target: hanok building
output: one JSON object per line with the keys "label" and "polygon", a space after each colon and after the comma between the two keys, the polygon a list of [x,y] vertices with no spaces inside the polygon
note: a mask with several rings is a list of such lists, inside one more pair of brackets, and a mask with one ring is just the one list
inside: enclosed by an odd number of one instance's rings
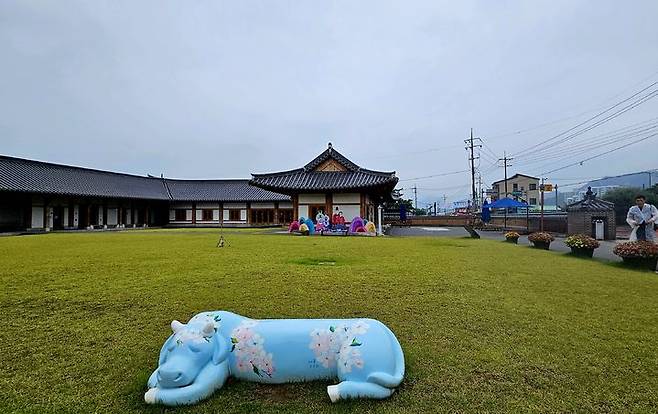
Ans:
{"label": "hanok building", "polygon": [[376,208],[384,201],[391,199],[391,194],[398,180],[394,172],[383,172],[370,170],[360,167],[335,150],[329,142],[326,150],[303,167],[287,171],[262,174],[252,174],[251,185],[273,192],[290,195],[296,218],[304,217],[314,219],[319,210],[330,216],[338,210],[342,212],[347,222],[358,216],[377,223]]}
{"label": "hanok building", "polygon": [[160,226],[181,227],[235,227],[287,225],[302,212],[306,218],[319,209],[330,212],[333,205],[339,205],[348,221],[358,215],[374,219],[374,205],[389,196],[397,180],[394,173],[383,173],[362,169],[351,162],[330,148],[302,169],[281,173],[254,176],[251,182],[247,179],[187,180],[126,174],[4,156],[0,156],[0,231],[36,231]]}

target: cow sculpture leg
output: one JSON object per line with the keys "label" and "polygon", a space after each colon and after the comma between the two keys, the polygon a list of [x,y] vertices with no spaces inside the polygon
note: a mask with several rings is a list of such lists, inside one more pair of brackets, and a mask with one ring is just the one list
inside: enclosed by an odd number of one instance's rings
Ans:
{"label": "cow sculpture leg", "polygon": [[343,381],[336,385],[327,386],[327,391],[332,402],[336,402],[340,399],[359,398],[364,398],[383,399],[389,397],[393,392],[393,390],[373,383],[353,381]]}

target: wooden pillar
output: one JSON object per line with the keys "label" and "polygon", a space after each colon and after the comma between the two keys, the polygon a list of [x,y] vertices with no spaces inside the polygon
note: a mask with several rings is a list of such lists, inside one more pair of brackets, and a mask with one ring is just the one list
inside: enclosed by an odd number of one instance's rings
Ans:
{"label": "wooden pillar", "polygon": [[274,211],[273,224],[280,224],[279,215],[279,204],[280,203],[276,202],[274,204]]}
{"label": "wooden pillar", "polygon": [[192,204],[192,224],[195,225],[196,223],[196,204],[194,201]]}
{"label": "wooden pillar", "polygon": [[326,195],[325,193],[325,207],[327,211],[325,211],[325,214],[331,218],[333,214],[333,196],[331,193],[327,193]]}
{"label": "wooden pillar", "polygon": [[360,193],[360,217],[363,218],[364,218],[366,211],[366,197],[364,193]]}
{"label": "wooden pillar", "polygon": [[251,224],[251,203],[247,202],[246,205],[246,222],[247,224]]}
{"label": "wooden pillar", "polygon": [[292,195],[291,198],[293,209],[293,214],[292,216],[293,220],[297,220],[299,219],[298,214],[298,195],[296,194],[294,195]]}
{"label": "wooden pillar", "polygon": [[85,225],[86,228],[90,226],[90,222],[91,210],[92,207],[91,204],[87,204],[87,212],[86,216]]}
{"label": "wooden pillar", "polygon": [[149,212],[148,203],[144,208],[144,224],[148,226],[149,224]]}

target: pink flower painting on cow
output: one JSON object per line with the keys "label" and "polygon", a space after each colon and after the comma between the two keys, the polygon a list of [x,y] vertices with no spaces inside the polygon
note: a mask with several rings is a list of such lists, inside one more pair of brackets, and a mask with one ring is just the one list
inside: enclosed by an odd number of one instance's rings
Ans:
{"label": "pink flower painting on cow", "polygon": [[237,370],[244,372],[251,371],[257,375],[262,377],[264,375],[271,378],[275,371],[272,353],[267,353],[264,347],[264,338],[253,330],[257,323],[251,320],[248,320],[241,323],[238,327],[234,328],[231,334],[231,351],[235,354]]}
{"label": "pink flower painting on cow", "polygon": [[313,352],[317,362],[327,369],[335,366],[343,373],[351,372],[353,366],[362,370],[364,364],[359,347],[363,344],[356,336],[365,334],[370,326],[365,321],[360,320],[348,325],[330,326],[326,328],[315,329],[310,333],[311,339],[309,347]]}

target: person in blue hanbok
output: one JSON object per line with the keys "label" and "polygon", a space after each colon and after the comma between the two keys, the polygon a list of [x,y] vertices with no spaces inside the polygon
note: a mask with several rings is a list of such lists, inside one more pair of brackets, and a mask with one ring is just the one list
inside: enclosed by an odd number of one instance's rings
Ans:
{"label": "person in blue hanbok", "polygon": [[640,241],[644,240],[656,243],[656,233],[654,229],[654,224],[658,219],[658,209],[654,206],[646,203],[646,198],[642,195],[638,195],[635,199],[635,205],[630,208],[627,214],[627,223],[631,226],[632,230],[629,240],[632,241]]}

